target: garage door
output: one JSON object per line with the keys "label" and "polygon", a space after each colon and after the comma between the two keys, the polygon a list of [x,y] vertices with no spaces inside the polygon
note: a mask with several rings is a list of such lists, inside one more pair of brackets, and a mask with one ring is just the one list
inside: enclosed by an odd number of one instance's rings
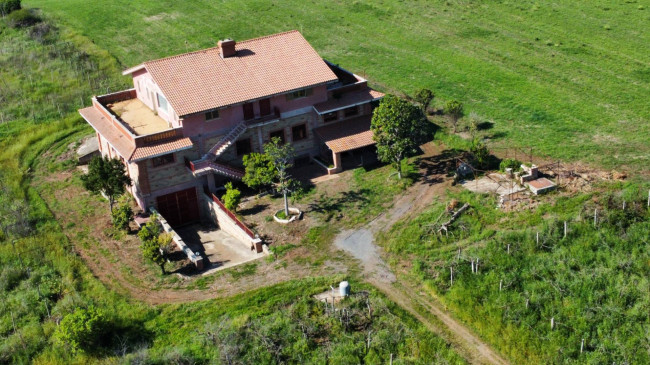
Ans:
{"label": "garage door", "polygon": [[157,197],[157,204],[159,213],[164,217],[171,226],[175,227],[195,222],[199,220],[199,213],[196,189],[193,188],[188,189]]}

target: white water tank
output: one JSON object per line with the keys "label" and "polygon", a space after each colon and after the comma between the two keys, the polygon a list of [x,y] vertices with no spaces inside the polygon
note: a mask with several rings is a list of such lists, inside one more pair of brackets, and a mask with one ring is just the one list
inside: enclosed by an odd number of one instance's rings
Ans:
{"label": "white water tank", "polygon": [[348,282],[346,281],[342,281],[341,283],[340,281],[339,288],[340,296],[343,297],[349,296],[350,292],[350,286]]}

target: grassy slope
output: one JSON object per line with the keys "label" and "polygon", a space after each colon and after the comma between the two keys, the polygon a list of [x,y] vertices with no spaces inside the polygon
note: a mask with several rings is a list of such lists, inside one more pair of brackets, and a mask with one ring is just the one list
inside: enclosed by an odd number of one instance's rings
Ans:
{"label": "grassy slope", "polygon": [[345,1],[329,2],[307,1],[194,1],[190,2],[106,0],[90,2],[82,0],[26,0],[27,4],[56,15],[116,56],[124,67],[146,60],[211,46],[220,38],[245,39],[290,29],[299,29],[324,57],[369,78],[387,89],[410,93],[421,87],[433,88],[441,99],[457,98],[465,102],[469,110],[495,122],[494,136],[506,136],[508,143],[535,147],[539,153],[596,163],[610,169],[622,164],[633,170],[642,170],[649,162],[650,106],[646,101],[650,90],[650,34],[642,31],[650,18],[650,7],[647,1],[611,2],[602,0],[585,3],[566,0],[546,4],[529,1],[472,2],[468,1]]}
{"label": "grassy slope", "polygon": [[[442,361],[461,364],[463,360],[442,340],[394,305],[373,292],[369,295],[377,311],[372,322],[363,328],[341,329],[338,318],[324,315],[320,305],[309,299],[310,295],[328,288],[327,283],[339,281],[341,277],[298,280],[228,298],[181,305],[149,306],[109,290],[94,277],[74,251],[56,219],[56,207],[49,207],[33,186],[34,170],[54,172],[74,168],[74,163],[64,157],[71,144],[92,131],[76,112],[78,98],[86,98],[104,88],[123,85],[118,69],[113,58],[83,37],[63,29],[49,31],[40,43],[30,36],[30,30],[10,30],[0,19],[0,95],[4,122],[0,127],[0,213],[3,219],[7,206],[24,202],[28,205],[32,230],[27,237],[6,236],[0,232],[0,363],[66,363],[120,362],[146,360],[161,363],[207,363],[218,358],[220,349],[206,340],[206,323],[219,323],[224,317],[235,318],[227,324],[237,333],[253,337],[245,343],[258,346],[242,348],[243,356],[266,356],[259,339],[282,342],[288,358],[295,355],[318,361],[324,356],[346,358],[351,362],[378,363],[394,353],[398,359],[421,363],[435,356]],[[109,331],[92,353],[72,354],[53,342],[52,335],[56,330],[58,321],[76,308],[90,305],[99,306],[110,320]],[[302,318],[318,336],[303,342],[299,327],[289,317],[306,308],[311,316]],[[365,351],[366,329],[373,331],[373,347]],[[366,313],[365,302],[360,302],[356,311]],[[394,330],[409,336],[393,337]],[[245,330],[250,325],[260,330],[255,332]],[[356,290],[370,289],[355,283]]]}
{"label": "grassy slope", "polygon": [[[603,187],[609,191],[559,198],[551,197],[534,210],[507,214],[493,209],[493,199],[466,191],[449,193],[462,203],[469,202],[472,208],[453,224],[448,237],[430,232],[446,207],[445,202],[439,201],[428,211],[413,220],[400,222],[379,239],[395,265],[408,268],[404,275],[441,299],[457,317],[466,322],[515,363],[645,363],[649,362],[647,331],[650,296],[648,292],[649,265],[648,236],[650,211],[645,206],[648,186],[616,184]],[[472,274],[470,263],[480,258],[479,275]],[[593,227],[593,214],[595,207],[599,212],[598,230]],[[563,237],[563,221],[568,221],[568,235]],[[586,341],[584,354],[579,351],[582,338]],[[454,284],[450,286],[450,266],[454,272]],[[623,200],[627,202],[626,211],[621,210]],[[557,328],[550,330],[551,317]],[[540,245],[536,244],[536,235],[539,231]],[[462,248],[459,261],[458,248]]]}

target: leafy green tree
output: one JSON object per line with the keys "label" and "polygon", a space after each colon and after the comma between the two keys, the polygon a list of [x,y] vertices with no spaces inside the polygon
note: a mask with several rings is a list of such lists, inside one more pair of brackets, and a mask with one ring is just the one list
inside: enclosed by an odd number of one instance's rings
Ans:
{"label": "leafy green tree", "polygon": [[277,191],[283,193],[284,203],[284,212],[287,217],[289,216],[288,201],[288,194],[295,185],[295,181],[288,174],[287,170],[292,167],[292,161],[295,156],[295,152],[293,148],[290,144],[284,144],[280,138],[276,137],[271,140],[271,142],[264,145],[264,152],[271,160],[275,169],[274,181]]}
{"label": "leafy green tree", "polygon": [[235,212],[241,200],[241,193],[238,189],[234,188],[231,182],[227,182],[229,183],[225,184],[226,192],[222,199],[225,206],[228,210]]}
{"label": "leafy green tree", "polygon": [[374,111],[371,124],[371,129],[374,135],[374,139],[377,143],[378,157],[380,161],[393,164],[397,171],[400,179],[402,174],[401,165],[402,160],[410,153],[415,152],[418,146],[426,140],[427,132],[429,124],[421,109],[403,99],[393,95],[386,95],[382,100],[380,104]]}
{"label": "leafy green tree", "polygon": [[422,113],[426,115],[428,108],[435,96],[435,94],[429,89],[423,88],[425,89],[422,89],[418,90],[414,97],[414,99],[419,106],[422,111]]}
{"label": "leafy green tree", "polygon": [[149,221],[141,229],[138,233],[138,235],[142,242],[141,247],[141,251],[144,258],[160,266],[163,275],[167,274],[164,267],[166,260],[163,251],[164,246],[166,246],[164,241],[160,239],[162,230],[156,216],[152,215]]}
{"label": "leafy green tree", "polygon": [[123,230],[128,230],[130,221],[133,219],[134,214],[132,208],[131,210],[130,198],[128,195],[124,195],[119,198],[117,206],[111,213],[114,227]]}
{"label": "leafy green tree", "polygon": [[477,163],[480,168],[485,168],[489,159],[490,154],[488,149],[485,143],[481,141],[477,136],[472,140],[472,144],[470,148],[470,151],[473,155]]}
{"label": "leafy green tree", "polygon": [[242,180],[246,185],[253,189],[258,189],[272,185],[276,174],[276,170],[273,161],[269,155],[258,153],[252,153],[243,157],[243,163],[245,167],[245,175]]}
{"label": "leafy green tree", "polygon": [[453,132],[456,133],[457,129],[458,120],[464,115],[463,104],[456,100],[450,100],[445,106],[444,110],[446,114],[448,114],[452,122],[453,128]]}
{"label": "leafy green tree", "polygon": [[89,173],[81,176],[82,182],[85,188],[93,193],[98,194],[100,193],[106,196],[109,201],[110,211],[113,212],[113,207],[116,197],[124,193],[126,185],[131,185],[131,180],[126,174],[124,165],[120,160],[97,156],[92,159],[89,164]]}
{"label": "leafy green tree", "polygon": [[74,312],[64,316],[54,334],[54,338],[55,342],[67,347],[74,353],[95,348],[101,340],[107,329],[107,321],[103,312],[93,306],[86,308],[77,308]]}

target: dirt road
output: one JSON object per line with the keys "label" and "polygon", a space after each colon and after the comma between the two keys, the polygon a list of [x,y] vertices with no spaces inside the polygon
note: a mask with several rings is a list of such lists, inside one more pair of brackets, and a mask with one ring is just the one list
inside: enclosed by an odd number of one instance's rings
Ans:
{"label": "dirt road", "polygon": [[431,330],[440,335],[454,345],[455,349],[472,364],[508,364],[508,362],[462,324],[456,320],[443,309],[441,305],[427,294],[419,293],[417,289],[398,279],[382,259],[380,253],[381,248],[375,245],[374,236],[379,232],[389,228],[399,220],[409,215],[415,215],[425,207],[433,198],[437,194],[443,192],[447,185],[443,183],[430,183],[431,175],[417,183],[395,202],[392,208],[363,227],[355,230],[349,230],[339,233],[334,242],[336,247],[347,252],[357,259],[362,263],[364,277],[392,300],[407,310]]}

